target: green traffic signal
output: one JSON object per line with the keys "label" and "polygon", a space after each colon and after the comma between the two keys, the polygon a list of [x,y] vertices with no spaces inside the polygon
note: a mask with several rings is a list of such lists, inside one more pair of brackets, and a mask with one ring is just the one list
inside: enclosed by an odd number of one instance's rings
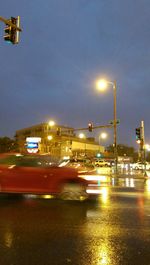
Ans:
{"label": "green traffic signal", "polygon": [[135,129],[136,133],[136,138],[137,142],[139,140],[141,140],[141,128],[140,127]]}

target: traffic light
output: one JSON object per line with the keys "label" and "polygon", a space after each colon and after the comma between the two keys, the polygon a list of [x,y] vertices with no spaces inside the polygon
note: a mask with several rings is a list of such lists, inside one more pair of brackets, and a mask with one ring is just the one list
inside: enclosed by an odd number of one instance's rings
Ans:
{"label": "traffic light", "polygon": [[[7,24],[6,25],[4,31],[5,32],[4,39],[5,41],[10,42],[11,42],[11,26]],[[7,21],[11,22],[11,20],[9,20]]]}
{"label": "traffic light", "polygon": [[88,126],[89,132],[92,132],[93,128],[93,124],[91,123],[89,123]]}
{"label": "traffic light", "polygon": [[141,141],[141,127],[135,129],[136,133],[136,140],[137,142]]}
{"label": "traffic light", "polygon": [[12,18],[7,21],[10,22],[16,26],[16,27],[15,29],[15,27],[12,26],[6,23],[5,29],[4,30],[5,34],[4,35],[4,39],[5,41],[10,43],[15,44],[19,43],[19,32],[16,28],[20,28],[20,17],[18,16],[17,18],[11,17]]}

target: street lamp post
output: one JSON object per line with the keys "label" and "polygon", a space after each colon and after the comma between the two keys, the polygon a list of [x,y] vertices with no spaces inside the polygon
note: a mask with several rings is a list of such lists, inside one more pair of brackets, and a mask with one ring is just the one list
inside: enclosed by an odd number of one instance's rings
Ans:
{"label": "street lamp post", "polygon": [[80,132],[79,137],[80,139],[84,139],[85,141],[84,154],[85,158],[86,156],[86,138],[85,134],[81,133]]}
{"label": "street lamp post", "polygon": [[49,129],[53,129],[51,128],[55,126],[55,122],[52,120],[50,120],[47,124],[47,128],[46,143],[46,149],[48,154],[49,150],[49,141],[52,141],[53,137],[52,135],[49,135]]}
{"label": "street lamp post", "polygon": [[114,150],[115,166],[115,172],[117,176],[117,170],[118,172],[117,168],[118,160],[117,143],[117,111],[116,104],[117,92],[116,94],[117,88],[116,81],[111,82],[109,81],[104,80],[100,80],[98,81],[97,82],[97,88],[100,90],[104,90],[106,88],[107,84],[111,84],[113,88],[113,93],[114,109],[114,118],[113,122],[114,132],[114,145],[113,143]]}
{"label": "street lamp post", "polygon": [[106,139],[107,137],[107,133],[106,132],[102,132],[99,136],[99,145],[100,143],[100,139]]}
{"label": "street lamp post", "polygon": [[103,140],[107,138],[107,133],[106,132],[102,132],[99,136],[98,141],[99,139],[99,152],[100,150],[101,139],[103,139]]}
{"label": "street lamp post", "polygon": [[[102,156],[100,155],[101,151],[101,139],[104,140],[106,139],[108,135],[107,134],[106,132],[102,132],[99,136],[98,138],[99,148],[99,156]],[[104,150],[105,150],[105,149],[104,148]],[[104,152],[104,151],[103,150],[103,152]]]}
{"label": "street lamp post", "polygon": [[115,165],[115,171],[117,175],[117,169],[118,159],[117,144],[117,116],[116,112],[117,114],[116,109],[116,81],[113,82],[113,87],[114,103],[114,149]]}

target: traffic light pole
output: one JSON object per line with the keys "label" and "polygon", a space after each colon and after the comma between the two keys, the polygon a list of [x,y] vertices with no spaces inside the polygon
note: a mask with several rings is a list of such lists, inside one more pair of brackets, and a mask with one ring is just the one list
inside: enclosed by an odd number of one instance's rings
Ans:
{"label": "traffic light pole", "polygon": [[144,125],[144,121],[141,121],[141,159],[144,165],[144,174],[146,174],[146,161],[145,146],[145,140]]}
{"label": "traffic light pole", "polygon": [[117,143],[117,121],[116,106],[116,90],[117,88],[116,81],[114,81],[113,85],[114,101],[114,149],[115,165],[115,173],[117,177],[118,171],[118,158]]}
{"label": "traffic light pole", "polygon": [[[93,129],[106,128],[114,128],[114,124],[108,124],[104,125],[92,126],[92,131]],[[78,131],[88,130],[89,132],[89,127],[83,127],[85,128],[80,128],[72,129],[72,131],[75,131],[73,132]],[[68,129],[64,130],[61,130],[59,135],[61,135],[61,133],[68,132]],[[116,126],[118,124],[116,121]]]}
{"label": "traffic light pole", "polygon": [[[101,125],[97,126],[93,126],[92,129],[93,131],[93,129],[104,128],[111,128],[115,125]],[[73,131],[78,131],[85,130],[89,130],[89,128],[85,127],[87,128],[81,128],[73,129]],[[68,130],[67,129],[67,131],[68,131]],[[63,130],[63,132],[64,132],[64,131]]]}

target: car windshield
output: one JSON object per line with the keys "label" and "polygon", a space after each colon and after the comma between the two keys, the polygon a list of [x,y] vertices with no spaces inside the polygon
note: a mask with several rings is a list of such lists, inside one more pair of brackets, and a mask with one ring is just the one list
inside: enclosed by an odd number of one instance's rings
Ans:
{"label": "car windshield", "polygon": [[59,166],[59,159],[54,157],[41,155],[37,156],[29,155],[7,155],[9,156],[0,157],[0,164],[14,165],[16,166],[33,167],[46,167]]}

